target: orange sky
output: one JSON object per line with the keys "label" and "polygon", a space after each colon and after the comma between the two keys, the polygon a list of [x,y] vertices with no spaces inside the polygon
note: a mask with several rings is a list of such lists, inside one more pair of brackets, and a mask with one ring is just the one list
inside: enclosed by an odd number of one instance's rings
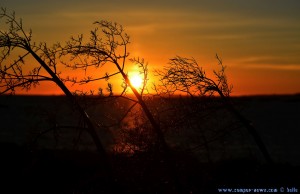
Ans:
{"label": "orange sky", "polygon": [[[57,0],[44,2],[37,0],[28,0],[25,5],[22,0],[3,0],[0,5],[16,12],[17,16],[22,17],[24,26],[33,30],[33,38],[36,42],[45,41],[49,44],[66,41],[70,36],[82,33],[88,34],[94,27],[92,22],[103,19],[117,22],[123,25],[126,31],[131,37],[130,52],[132,57],[137,56],[144,58],[149,64],[150,71],[156,68],[160,68],[167,63],[168,59],[178,55],[186,57],[194,57],[209,73],[216,66],[215,53],[219,54],[227,68],[228,81],[233,85],[233,95],[274,94],[300,93],[300,27],[299,23],[300,17],[300,1],[296,0],[283,1],[279,0],[268,0],[262,1],[258,0],[246,1],[235,0],[219,1],[215,0],[183,1],[175,0],[143,2],[139,1],[118,1],[114,0],[108,1],[93,0],[79,1],[65,1]],[[30,94],[59,94],[59,90],[53,83],[46,83],[32,90]],[[122,82],[118,77],[111,81],[117,89]],[[95,83],[96,87],[106,87],[99,83]],[[105,71],[115,71],[107,66]],[[128,71],[132,71],[132,67],[128,65]],[[66,73],[72,73],[68,71],[62,70]]]}

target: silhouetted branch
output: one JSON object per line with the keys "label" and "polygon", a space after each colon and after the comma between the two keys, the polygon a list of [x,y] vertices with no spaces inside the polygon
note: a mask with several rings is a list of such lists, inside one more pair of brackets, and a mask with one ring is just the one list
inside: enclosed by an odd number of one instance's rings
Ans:
{"label": "silhouetted branch", "polygon": [[221,67],[219,71],[213,71],[216,78],[216,80],[212,79],[207,76],[205,71],[199,66],[194,58],[190,58],[192,59],[177,56],[177,57],[170,59],[169,65],[165,67],[163,71],[156,71],[157,75],[160,76],[160,83],[159,87],[155,86],[158,95],[165,95],[169,93],[182,92],[187,94],[192,97],[206,96],[207,92],[209,96],[216,94],[220,96],[224,104],[229,111],[242,123],[252,136],[263,155],[268,163],[272,163],[272,160],[268,151],[258,133],[248,120],[238,112],[234,106],[229,99],[232,88],[232,86],[229,86],[225,72],[226,67],[224,66],[220,57],[216,55],[220,67]]}
{"label": "silhouetted branch", "polygon": [[[33,87],[41,81],[53,81],[64,93],[67,96],[71,103],[79,112],[88,126],[87,130],[91,136],[100,154],[106,159],[106,152],[99,138],[94,125],[89,116],[76,100],[73,95],[61,79],[57,70],[57,59],[62,56],[61,51],[62,46],[60,44],[56,44],[49,48],[46,43],[35,44],[31,42],[32,36],[32,31],[30,30],[27,35],[23,27],[22,20],[18,21],[16,20],[15,13],[9,14],[7,13],[6,9],[2,8],[0,14],[0,20],[5,20],[4,23],[7,28],[7,30],[0,29],[0,50],[1,48],[0,57],[0,68],[1,78],[0,76],[1,89],[0,93],[4,93],[10,91],[14,92],[17,87],[29,90],[33,84]],[[12,52],[17,48],[26,53],[11,63]],[[32,56],[38,64],[29,65],[25,60],[27,56]],[[26,74],[23,69],[23,68],[27,63],[27,67],[32,69]],[[41,69],[44,69],[45,74],[41,74]]]}
{"label": "silhouetted branch", "polygon": [[[73,63],[72,65],[66,65],[66,67],[70,67],[74,69],[82,69],[86,73],[88,68],[92,68],[97,69],[106,65],[113,65],[121,75],[124,81],[123,89],[122,95],[126,95],[126,89],[130,88],[132,91],[147,118],[151,124],[153,130],[156,135],[157,140],[156,142],[164,153],[165,159],[169,165],[169,171],[176,180],[174,184],[179,188],[178,178],[176,172],[175,167],[172,163],[170,152],[163,133],[160,127],[143,98],[143,94],[148,80],[147,73],[148,72],[147,65],[143,59],[135,58],[131,59],[131,62],[135,63],[141,69],[141,73],[144,77],[143,88],[139,91],[133,86],[125,70],[126,59],[128,58],[127,47],[129,43],[129,36],[124,31],[123,26],[107,21],[94,22],[100,29],[96,28],[90,32],[90,37],[88,40],[84,40],[83,34],[77,37],[72,37],[70,41],[67,42],[66,46],[61,49],[61,56],[69,59],[70,58]],[[113,85],[108,82],[106,90],[111,98],[114,95],[113,90]],[[88,76],[86,81],[90,82],[92,78]]]}
{"label": "silhouetted branch", "polygon": [[205,71],[198,64],[194,58],[186,58],[177,56],[169,60],[169,65],[164,67],[162,71],[157,70],[156,73],[160,78],[160,83],[159,87],[161,90],[157,92],[162,94],[166,94],[170,92],[173,93],[179,91],[187,94],[191,96],[203,96],[207,94],[211,95],[215,93],[220,84],[222,87],[221,89],[225,91],[226,90],[230,93],[231,90],[229,88],[225,88],[227,85],[227,80],[224,73],[225,68],[221,62],[220,64],[221,68],[220,72],[214,72],[217,78],[217,82],[207,76]]}

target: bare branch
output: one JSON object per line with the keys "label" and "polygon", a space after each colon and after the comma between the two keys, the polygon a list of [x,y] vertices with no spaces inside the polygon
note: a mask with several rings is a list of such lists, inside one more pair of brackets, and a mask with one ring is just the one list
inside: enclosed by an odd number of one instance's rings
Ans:
{"label": "bare branch", "polygon": [[218,79],[215,81],[207,76],[205,71],[198,64],[194,58],[186,58],[177,56],[174,58],[170,59],[169,65],[164,67],[163,71],[156,70],[156,75],[160,77],[160,86],[163,90],[159,93],[164,93],[180,91],[189,95],[194,96],[212,95],[216,92],[218,88],[225,92],[229,95],[230,91],[228,87],[227,80],[225,74],[225,68],[222,63],[220,63],[221,69],[219,72],[213,71]]}

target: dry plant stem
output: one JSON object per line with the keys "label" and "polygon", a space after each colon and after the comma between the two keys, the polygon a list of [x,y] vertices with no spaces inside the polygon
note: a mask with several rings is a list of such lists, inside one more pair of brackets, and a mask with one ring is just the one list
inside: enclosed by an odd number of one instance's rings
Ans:
{"label": "dry plant stem", "polygon": [[88,115],[82,107],[78,104],[73,95],[60,79],[57,76],[34,51],[32,51],[30,47],[25,48],[30,52],[30,53],[39,63],[51,76],[53,80],[62,90],[69,99],[76,107],[80,113],[84,118],[85,121],[88,126],[88,131],[90,134],[96,146],[98,151],[101,155],[105,156],[107,155],[101,142],[96,132],[95,128]]}
{"label": "dry plant stem", "polygon": [[[98,33],[98,28],[91,32],[91,36],[88,42],[84,43],[82,35],[77,38],[72,38],[68,41],[66,46],[61,48],[61,56],[65,56],[70,55],[74,65],[71,66],[66,63],[66,67],[70,68],[71,67],[75,69],[81,69],[85,71],[90,67],[100,68],[106,64],[111,64],[117,68],[117,73],[111,74],[106,74],[107,81],[112,75],[120,73],[123,78],[126,85],[124,88],[124,93],[128,85],[130,87],[142,108],[146,116],[151,124],[158,139],[158,144],[161,148],[165,162],[167,163],[170,177],[174,179],[174,186],[177,187],[177,192],[180,192],[179,185],[178,176],[175,170],[175,166],[172,162],[170,152],[165,140],[164,135],[160,127],[156,121],[142,97],[144,92],[139,93],[131,84],[127,74],[124,72],[125,62],[129,54],[127,51],[127,44],[129,44],[129,36],[124,32],[123,27],[117,24],[106,21],[94,22],[102,27],[100,33],[104,35],[102,39]],[[113,96],[112,85],[109,81],[107,89],[110,97]],[[88,77],[82,83],[99,80]],[[144,84],[147,78],[145,77]]]}
{"label": "dry plant stem", "polygon": [[[87,131],[90,135],[91,136],[99,154],[103,157],[103,161],[105,168],[107,179],[113,183],[114,181],[113,171],[111,165],[110,161],[109,163],[109,158],[107,153],[103,146],[94,126],[89,116],[83,108],[79,105],[77,101],[74,97],[73,95],[65,85],[57,76],[45,63],[34,51],[33,52],[29,46],[27,49],[30,53],[40,64],[51,76],[53,80],[61,89],[69,99],[82,116],[83,116],[84,120],[88,127],[87,126]],[[117,188],[112,188],[115,189],[119,189]]]}
{"label": "dry plant stem", "polygon": [[116,64],[118,69],[121,73],[124,79],[131,89],[138,100],[138,101],[152,126],[156,133],[158,137],[158,141],[160,145],[161,144],[164,150],[167,146],[164,136],[163,132],[162,131],[157,123],[154,118],[152,114],[148,108],[148,107],[145,103],[140,94],[132,85],[128,77],[121,68],[117,62]]}
{"label": "dry plant stem", "polygon": [[168,169],[169,173],[172,177],[174,182],[174,186],[175,186],[178,193],[183,193],[183,190],[181,186],[176,168],[174,164],[174,162],[172,162],[172,157],[171,152],[165,140],[164,134],[163,133],[159,125],[158,125],[148,107],[143,99],[141,94],[137,91],[135,87],[133,87],[128,77],[121,68],[119,64],[116,62],[115,64],[126,82],[129,86],[138,100],[138,101],[152,126],[154,130],[157,135],[158,141],[159,146],[161,146],[164,154],[164,158],[167,164]]}
{"label": "dry plant stem", "polygon": [[218,60],[221,67],[221,71],[213,71],[216,77],[216,81],[208,77],[205,72],[197,63],[194,59],[185,58],[178,56],[170,60],[170,66],[166,67],[164,72],[157,72],[162,78],[161,80],[163,85],[162,86],[167,89],[166,92],[167,93],[178,91],[184,92],[192,97],[197,96],[205,96],[207,93],[210,96],[216,93],[220,96],[224,103],[226,107],[245,127],[253,138],[264,157],[266,161],[272,165],[273,161],[268,151],[259,134],[246,118],[240,114],[238,110],[233,106],[229,100],[231,89],[232,87],[228,85],[227,80],[225,73],[225,69],[226,67],[222,64],[222,60],[216,55],[217,60]]}
{"label": "dry plant stem", "polygon": [[221,72],[219,73],[215,72],[221,84],[221,88],[218,86],[220,85],[213,82],[215,86],[211,88],[213,89],[211,90],[215,90],[223,100],[227,108],[245,127],[253,138],[264,157],[267,163],[272,164],[273,164],[273,161],[268,151],[259,134],[257,131],[251,124],[232,104],[229,100],[230,89],[228,89],[228,85],[227,80],[225,73],[225,68],[222,63],[222,60],[218,57],[220,56],[216,55],[216,58],[221,66]]}
{"label": "dry plant stem", "polygon": [[240,121],[241,121],[248,131],[252,136],[256,143],[263,155],[267,163],[272,164],[274,163],[268,151],[259,134],[257,131],[247,119],[241,114],[236,109],[230,102],[227,97],[225,97],[221,91],[217,88],[216,90],[217,92],[223,100],[228,110],[233,113],[236,118]]}
{"label": "dry plant stem", "polygon": [[[88,126],[88,130],[96,146],[99,153],[104,156],[106,155],[104,148],[96,132],[96,130],[88,115],[82,107],[76,101],[73,95],[58,76],[56,69],[56,64],[52,57],[55,57],[55,55],[52,56],[52,51],[46,47],[46,43],[42,44],[42,43],[37,47],[35,43],[31,44],[31,40],[32,34],[31,29],[28,36],[23,28],[22,19],[18,22],[15,17],[14,11],[11,15],[7,14],[7,13],[5,8],[1,8],[0,15],[0,19],[6,19],[5,23],[10,27],[7,31],[0,29],[0,37],[1,35],[0,46],[2,50],[0,58],[1,72],[1,82],[5,80],[5,84],[0,87],[7,87],[2,94],[9,90],[13,90],[17,87],[23,87],[29,90],[32,83],[43,81],[52,81],[56,83],[75,106],[83,117]],[[19,66],[19,63],[24,64],[24,58],[30,54],[37,61],[40,66],[33,69],[28,75],[24,74],[21,66]],[[2,65],[3,61],[11,55],[11,51],[15,48],[19,48],[26,51],[25,55],[21,56],[7,68],[4,63],[4,67],[2,70]],[[47,60],[49,60],[49,64],[40,56],[36,53],[40,50],[43,51]],[[51,77],[44,76],[39,74],[41,68],[44,68]],[[9,69],[13,69],[13,73],[9,73]],[[50,69],[53,65],[54,70]],[[4,77],[8,75],[12,77]],[[13,80],[17,80],[17,82],[13,82]],[[29,84],[28,88],[25,84]],[[54,50],[53,52],[58,52]]]}
{"label": "dry plant stem", "polygon": [[[1,83],[3,80],[7,83],[0,87],[8,87],[1,93],[5,93],[6,91],[13,90],[17,87],[25,87],[26,89],[30,89],[30,87],[26,88],[26,84],[29,84],[29,86],[33,83],[43,81],[52,81],[56,83],[83,117],[88,127],[87,130],[91,136],[96,146],[99,153],[106,158],[106,152],[98,136],[95,128],[91,120],[88,115],[82,107],[78,103],[73,95],[63,82],[58,76],[56,69],[55,54],[52,53],[58,52],[57,48],[53,50],[47,48],[46,43],[38,45],[37,47],[35,43],[31,44],[31,40],[32,34],[31,29],[28,36],[23,28],[22,21],[17,22],[14,11],[10,16],[7,12],[5,8],[1,8],[0,15],[0,19],[6,19],[5,23],[10,27],[7,32],[1,29],[0,32],[1,39],[0,42],[0,46],[3,50],[0,57],[1,73]],[[24,58],[30,54],[38,62],[39,66],[35,68],[29,75],[23,74],[22,66],[19,66],[19,63],[24,64]],[[4,64],[4,68],[2,70],[2,62],[11,55],[11,51],[15,48],[19,48],[26,51],[26,54],[22,56],[7,68]],[[39,74],[41,68],[45,69],[50,76],[51,77],[44,76]],[[42,55],[37,55],[39,50],[43,51],[46,58],[47,59],[43,59]],[[13,73],[9,73],[9,69],[13,69]],[[14,82],[10,80],[16,80],[19,82]],[[4,77],[11,74],[11,77]],[[14,70],[17,69],[18,71]]]}

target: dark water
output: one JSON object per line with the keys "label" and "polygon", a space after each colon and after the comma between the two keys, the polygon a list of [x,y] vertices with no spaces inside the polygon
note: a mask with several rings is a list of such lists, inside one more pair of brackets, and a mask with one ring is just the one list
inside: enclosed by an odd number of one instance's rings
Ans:
{"label": "dark water", "polygon": [[274,159],[279,162],[289,162],[295,164],[300,164],[300,151],[299,153],[300,143],[299,139],[300,131],[300,95],[295,95],[293,96],[271,96],[249,97],[242,100],[244,100],[242,112],[252,122],[254,127],[258,130],[269,150]]}
{"label": "dark water", "polygon": [[[81,118],[64,97],[60,96],[0,96],[0,142],[9,142],[21,145],[31,145],[34,139],[39,136],[34,146],[47,148],[66,149],[96,150],[89,136],[79,128],[83,127]],[[300,165],[300,143],[299,139],[300,135],[300,96],[295,95],[293,96],[263,96],[241,97],[232,98],[234,102],[243,115],[249,119],[260,134],[263,140],[275,161],[285,163]],[[118,125],[112,125],[121,119],[123,114],[132,103],[121,100],[102,101],[100,100],[89,100],[81,102],[97,126],[107,126],[98,132],[106,147],[113,147],[115,142],[115,138],[111,131],[118,131]],[[205,151],[210,153],[210,159],[219,159],[222,155],[232,153],[236,155],[247,153],[257,154],[259,152],[255,144],[247,132],[243,131],[238,137],[234,136],[235,132],[231,134],[232,139],[227,138],[223,139],[217,143],[211,143],[209,148],[202,146],[197,152],[206,156]],[[197,142],[202,141],[198,131],[193,129],[188,132],[182,132],[176,136],[169,132],[167,134],[168,143],[178,147],[191,148],[197,147]],[[228,113],[219,112],[219,117],[213,120],[206,118],[202,121],[207,121],[206,128],[215,127],[220,119],[224,119]],[[160,118],[162,123],[167,123],[170,121]],[[49,130],[55,127],[62,127],[60,130]],[[48,129],[50,132],[40,135]],[[130,117],[123,121],[128,122]],[[231,141],[236,138],[240,141]],[[158,107],[163,105],[157,104]]]}

